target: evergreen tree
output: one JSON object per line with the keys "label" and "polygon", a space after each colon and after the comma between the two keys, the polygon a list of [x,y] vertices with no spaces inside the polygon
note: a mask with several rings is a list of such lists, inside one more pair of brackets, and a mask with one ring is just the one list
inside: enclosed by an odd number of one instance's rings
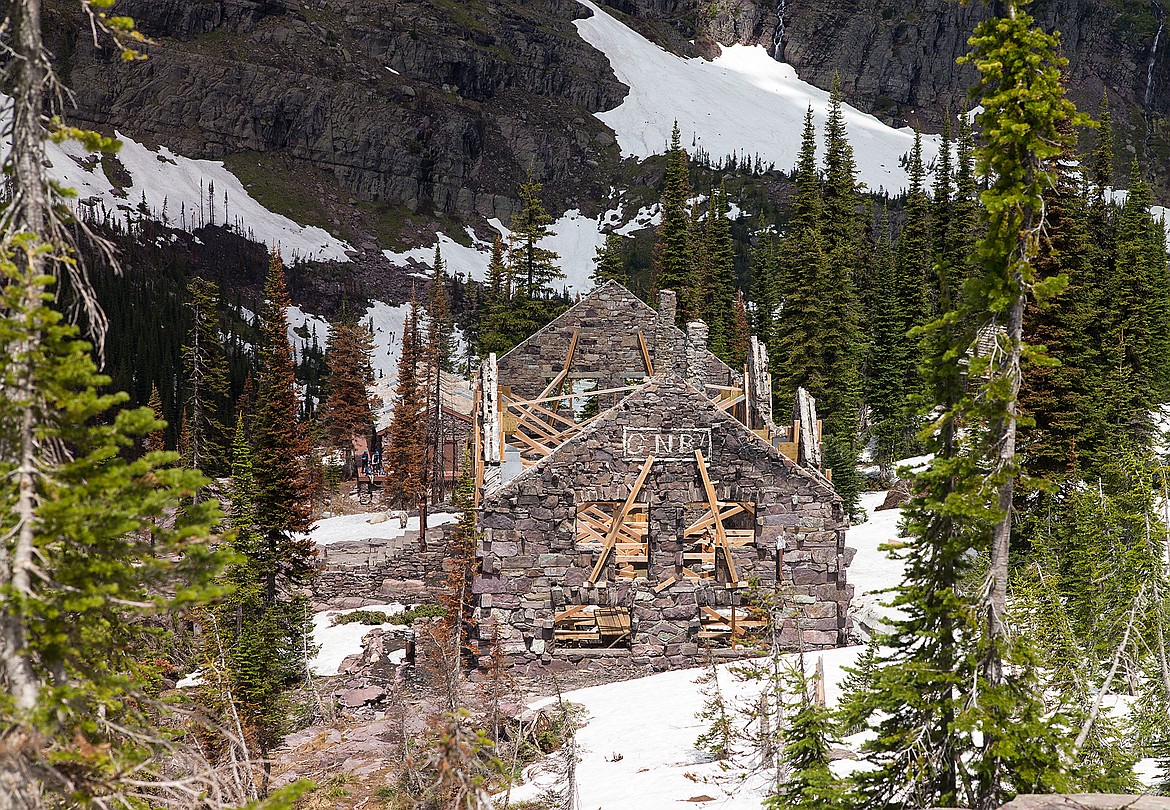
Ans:
{"label": "evergreen tree", "polygon": [[[164,429],[158,428],[145,435],[142,444],[144,452],[156,452],[165,450]],[[162,403],[160,394],[156,384],[152,383],[150,396],[146,405],[155,417],[157,423],[161,424],[165,421],[162,412]]]}
{"label": "evergreen tree", "polygon": [[221,337],[218,286],[196,276],[188,283],[189,305],[193,318],[193,324],[182,349],[186,394],[184,402],[186,441],[184,462],[213,476],[226,472],[226,431],[224,420],[229,412],[227,365]]}
{"label": "evergreen tree", "polygon": [[509,309],[511,301],[511,289],[510,272],[506,262],[506,253],[502,238],[498,236],[494,243],[486,275],[482,304],[480,308],[476,336],[478,353],[485,356],[490,352],[502,353],[515,345],[509,318]]}
{"label": "evergreen tree", "polygon": [[[239,416],[232,445],[231,504],[229,515],[231,546],[236,558],[226,571],[225,582],[231,589],[228,596],[211,612],[205,636],[202,693],[203,702],[217,712],[220,722],[232,728],[238,719],[242,760],[259,760],[264,768],[258,781],[260,795],[267,791],[267,756],[291,728],[290,717],[293,708],[290,693],[305,677],[305,661],[312,651],[306,648],[306,620],[308,608],[306,597],[284,594],[274,601],[267,598],[269,552],[262,527],[257,524],[255,472],[252,453]],[[231,760],[230,752],[221,758]]]}
{"label": "evergreen tree", "polygon": [[912,431],[911,412],[905,385],[909,335],[904,331],[906,320],[902,315],[895,272],[888,214],[885,214],[881,225],[873,260],[876,276],[874,286],[867,376],[868,400],[870,406],[874,437],[877,443],[877,459],[882,467],[882,479],[888,481],[892,476],[892,463],[898,459],[906,457],[909,445],[907,440]]}
{"label": "evergreen tree", "polygon": [[1027,368],[1021,387],[1021,407],[1033,423],[1022,427],[1020,447],[1028,474],[1043,479],[1065,475],[1093,460],[1101,450],[1105,437],[1105,410],[1102,393],[1105,382],[1099,342],[1093,338],[1101,311],[1089,258],[1087,206],[1070,172],[1058,168],[1053,186],[1043,191],[1048,222],[1035,263],[1038,277],[1047,279],[1065,276],[1068,285],[1042,308],[1034,308],[1025,314],[1024,337],[1030,344],[1046,347],[1051,363],[1036,363]]}
{"label": "evergreen tree", "polygon": [[680,131],[675,121],[670,150],[667,155],[667,165],[663,191],[660,202],[662,220],[656,230],[656,242],[653,268],[653,285],[656,290],[669,289],[675,291],[680,298],[676,324],[683,325],[696,313],[688,309],[685,303],[696,283],[693,271],[689,233],[688,201],[691,194],[688,157],[680,142]]}
{"label": "evergreen tree", "polygon": [[328,388],[324,408],[325,437],[333,447],[341,450],[347,462],[353,458],[353,438],[368,436],[373,428],[373,415],[369,386],[375,381],[371,363],[372,339],[368,329],[349,314],[344,306],[336,322],[330,324],[325,357],[328,369]]}
{"label": "evergreen tree", "polygon": [[445,263],[441,256],[440,247],[436,245],[433,263],[433,273],[427,305],[428,324],[427,339],[427,360],[430,365],[449,373],[455,373],[454,359],[458,351],[455,330],[447,288],[448,280]]}
{"label": "evergreen tree", "polygon": [[1168,273],[1165,234],[1161,224],[1150,215],[1152,196],[1149,186],[1142,182],[1135,162],[1132,172],[1129,192],[1116,220],[1114,265],[1105,283],[1104,295],[1109,304],[1102,349],[1108,373],[1105,378],[1106,399],[1110,407],[1107,416],[1112,428],[1114,447],[1129,444],[1148,445],[1152,437],[1151,410],[1170,396],[1168,377],[1170,350],[1170,277]]}
{"label": "evergreen tree", "polygon": [[701,687],[700,691],[704,698],[703,706],[695,716],[706,725],[704,730],[695,741],[695,746],[714,760],[721,761],[731,758],[734,753],[734,743],[736,736],[731,710],[725,698],[719,678],[719,671],[713,656],[708,655],[708,664],[704,671],[693,681]]}
{"label": "evergreen tree", "polygon": [[1096,205],[1103,208],[1109,191],[1114,185],[1114,137],[1107,90],[1103,90],[1097,132],[1096,144],[1088,162],[1088,176]]}
{"label": "evergreen tree", "polygon": [[905,337],[904,365],[902,371],[904,391],[907,397],[920,391],[918,370],[922,356],[916,341],[909,336],[911,330],[928,322],[931,308],[928,284],[932,277],[932,246],[930,212],[931,203],[926,194],[925,179],[925,168],[922,161],[921,134],[916,131],[909,163],[909,186],[905,209],[906,218],[897,240],[894,258],[894,269],[898,298],[898,311],[902,319],[901,330]]}
{"label": "evergreen tree", "polygon": [[852,152],[845,137],[842,113],[831,109],[826,148],[826,169],[823,195],[815,158],[815,129],[810,108],[806,116],[796,180],[797,191],[781,253],[784,300],[776,330],[776,346],[771,348],[774,386],[782,402],[791,402],[798,387],[805,387],[817,400],[819,413],[823,415],[826,444],[832,439],[831,466],[837,489],[846,500],[846,510],[851,514],[857,513],[857,431],[861,397],[860,365],[864,347],[853,275],[861,260],[856,208],[858,201]]}
{"label": "evergreen tree", "polygon": [[747,359],[750,348],[751,328],[743,292],[741,290],[736,292],[733,322],[726,361],[734,369],[740,369],[747,363]]}
{"label": "evergreen tree", "polygon": [[549,298],[552,294],[552,282],[565,277],[557,265],[558,254],[540,246],[540,242],[552,234],[549,227],[554,221],[545,208],[540,198],[542,187],[541,183],[527,182],[520,186],[521,210],[512,217],[509,256],[511,275],[522,294],[529,298]]}
{"label": "evergreen tree", "polygon": [[825,386],[824,373],[819,366],[816,343],[820,331],[822,314],[815,296],[824,285],[819,283],[819,276],[825,272],[826,259],[820,228],[822,214],[820,184],[816,166],[816,134],[811,108],[806,113],[800,154],[796,169],[796,193],[791,208],[788,227],[780,244],[778,281],[783,293],[779,317],[773,330],[773,342],[769,347],[775,393],[783,405],[793,400],[797,388],[803,385],[811,391],[818,392]]}
{"label": "evergreen tree", "polygon": [[309,449],[302,424],[298,420],[299,402],[291,347],[288,338],[287,310],[290,305],[285,280],[284,266],[278,251],[271,256],[261,312],[261,343],[258,354],[259,370],[253,431],[256,522],[263,542],[261,567],[265,574],[265,602],[271,606],[285,593],[304,586],[312,576],[312,543],[302,535],[311,525],[308,472],[306,466]]}
{"label": "evergreen tree", "polygon": [[[944,119],[939,154],[934,170],[934,179],[930,201],[929,218],[931,229],[931,277],[929,287],[931,296],[928,308],[928,317],[924,319],[923,324],[938,317],[942,310],[941,302],[943,282],[954,274],[949,265],[962,260],[961,256],[951,256],[948,242],[953,212],[954,156],[954,142],[952,138],[950,109],[947,109]],[[920,135],[916,130],[916,142],[920,143]]]}
{"label": "evergreen tree", "polygon": [[1046,225],[1042,189],[1052,186],[1054,165],[1069,147],[1069,133],[1082,119],[1064,93],[1060,75],[1067,62],[1058,55],[1058,39],[1033,26],[1033,20],[1016,2],[1004,2],[1005,16],[979,24],[971,41],[973,51],[966,59],[977,67],[983,110],[978,118],[988,143],[976,151],[980,172],[991,179],[982,197],[987,214],[987,231],[976,246],[982,273],[971,285],[972,320],[996,336],[997,351],[971,359],[970,376],[983,379],[961,409],[970,420],[972,451],[985,471],[966,483],[969,503],[990,513],[993,524],[989,539],[989,570],[978,608],[982,635],[978,649],[981,699],[970,720],[982,730],[981,746],[972,764],[974,810],[996,807],[1018,791],[1035,792],[1061,785],[1067,777],[1062,768],[1059,722],[1046,721],[1032,659],[1025,644],[1009,636],[1007,596],[1012,505],[1019,468],[1016,446],[1020,421],[1019,393],[1023,363],[1037,352],[1025,348],[1023,336],[1025,309],[1029,299],[1043,303],[1063,286],[1063,278],[1042,279],[1035,268],[1040,236]]}
{"label": "evergreen tree", "polygon": [[413,302],[405,323],[396,384],[395,400],[388,436],[388,447],[384,455],[387,494],[397,506],[411,508],[425,496],[424,478],[424,458],[426,442],[426,430],[424,408],[424,392],[420,383],[418,373],[422,350],[415,308]]}
{"label": "evergreen tree", "polygon": [[599,286],[608,280],[616,281],[624,285],[628,284],[627,273],[623,255],[622,236],[615,231],[610,231],[605,237],[603,245],[598,247],[594,260],[594,269],[591,275],[591,279],[595,285]]}
{"label": "evergreen tree", "polygon": [[847,806],[845,789],[829,768],[834,724],[832,712],[812,699],[809,694],[812,684],[803,670],[804,663],[802,655],[787,674],[788,689],[793,698],[789,706],[790,723],[783,733],[783,759],[790,768],[790,776],[781,791],[765,800],[764,807],[775,810],[831,810]]}
{"label": "evergreen tree", "polygon": [[708,220],[703,216],[700,199],[691,200],[688,230],[688,251],[687,255],[690,266],[689,276],[691,280],[690,286],[679,291],[678,308],[691,314],[688,320],[702,319],[705,301],[710,296],[710,259],[708,251]]}
{"label": "evergreen tree", "polygon": [[943,264],[940,256],[935,260],[939,262],[938,294],[939,298],[938,313],[946,313],[960,300],[960,292],[967,278],[973,275],[975,267],[974,246],[981,230],[979,190],[975,174],[973,137],[970,124],[966,116],[960,116],[956,150],[954,192],[951,202],[948,221],[945,226],[946,252],[947,261]]}
{"label": "evergreen tree", "polygon": [[777,345],[774,333],[774,323],[778,316],[781,293],[778,272],[777,244],[774,235],[769,231],[761,231],[756,233],[756,241],[752,251],[752,282],[750,290],[750,299],[753,305],[751,321],[752,331],[764,345],[771,349]]}
{"label": "evergreen tree", "polygon": [[[39,271],[39,263],[54,254],[30,230],[4,230],[0,260],[0,547],[0,681],[3,685],[0,716],[8,741],[21,740],[0,759],[0,807],[67,806],[86,795],[127,796],[129,779],[148,785],[161,780],[158,763],[169,745],[158,724],[177,722],[172,708],[153,699],[151,686],[159,677],[151,619],[173,615],[213,597],[209,577],[221,561],[208,546],[209,527],[219,518],[214,502],[179,506],[207,482],[197,471],[175,468],[176,454],[152,451],[130,462],[122,455],[136,440],[164,427],[147,408],[117,410],[128,396],[101,392],[109,380],[96,372],[89,347],[51,306],[50,279]],[[155,795],[164,802],[174,795],[161,785]],[[65,769],[68,782],[55,777]]]}
{"label": "evergreen tree", "polygon": [[734,247],[729,217],[729,206],[725,189],[722,183],[712,194],[706,221],[705,256],[703,292],[703,297],[697,308],[701,318],[709,327],[709,348],[717,357],[737,367],[732,361],[732,345],[735,339],[735,307],[736,283],[734,261]]}

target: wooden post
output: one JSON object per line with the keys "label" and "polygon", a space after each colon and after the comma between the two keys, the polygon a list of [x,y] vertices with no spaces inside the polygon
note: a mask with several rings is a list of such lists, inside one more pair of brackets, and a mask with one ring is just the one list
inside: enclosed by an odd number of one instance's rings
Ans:
{"label": "wooden post", "polygon": [[818,706],[822,707],[826,706],[824,661],[823,655],[819,655],[817,661],[816,667],[815,692],[815,699]]}
{"label": "wooden post", "polygon": [[427,500],[425,492],[419,502],[419,518],[420,524],[419,531],[420,551],[427,551],[426,533],[427,525]]}

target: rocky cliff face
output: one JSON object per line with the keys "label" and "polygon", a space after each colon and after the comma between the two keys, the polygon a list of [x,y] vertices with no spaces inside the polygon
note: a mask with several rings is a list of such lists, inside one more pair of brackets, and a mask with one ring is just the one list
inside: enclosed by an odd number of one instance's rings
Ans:
{"label": "rocky cliff face", "polygon": [[[599,195],[578,167],[613,160],[612,139],[590,113],[617,105],[624,94],[603,56],[579,39],[570,20],[588,12],[571,0],[545,0],[539,4],[503,3],[492,0],[321,0],[300,3],[293,0],[122,0],[117,8],[137,20],[140,28],[160,42],[145,63],[117,65],[109,53],[96,51],[79,19],[58,14],[55,44],[69,84],[76,89],[81,123],[130,132],[140,139],[159,141],[190,156],[219,158],[242,153],[257,156],[263,172],[270,157],[324,170],[336,183],[334,201],[400,205],[412,211],[503,217],[510,215],[516,180],[530,174],[561,192],[554,202],[564,206]],[[564,189],[569,177],[584,181],[580,188]]]}
{"label": "rocky cliff face", "polygon": [[[974,70],[955,61],[968,50],[967,40],[976,23],[993,13],[992,3],[959,4],[945,0],[918,0],[896,3],[885,0],[764,0],[723,0],[707,18],[706,29],[718,42],[743,41],[768,45],[796,68],[801,77],[819,86],[828,86],[836,72],[841,76],[845,93],[855,105],[893,121],[937,126],[946,107],[965,110],[972,106],[966,91],[974,82]],[[1038,0],[1030,11],[1046,29],[1062,31],[1063,51],[1070,61],[1068,83],[1072,95],[1081,107],[1095,111],[1106,88],[1115,102],[1163,116],[1170,112],[1170,48],[1164,39],[1153,45],[1165,13],[1160,4],[1122,0]],[[634,9],[634,13],[653,13],[646,9]]]}
{"label": "rocky cliff face", "polygon": [[[270,207],[369,245],[407,238],[410,225],[449,217],[464,222],[511,214],[517,184],[528,175],[545,183],[551,208],[594,207],[607,187],[619,160],[611,135],[590,113],[614,107],[625,95],[603,56],[579,39],[571,21],[590,12],[570,0],[120,0],[118,7],[161,43],[147,62],[124,66],[94,46],[72,3],[53,5],[54,43],[66,80],[77,91],[79,121],[163,143],[190,156],[224,158],[243,178],[268,191]],[[839,73],[849,100],[891,122],[937,127],[945,109],[968,109],[972,70],[955,64],[976,21],[992,12],[988,5],[917,0],[604,0],[666,46],[683,53],[711,52],[714,42],[762,44],[793,65],[803,78],[824,87]],[[1141,0],[1039,0],[1033,10],[1044,25],[1062,30],[1073,97],[1083,108],[1094,110],[1107,87],[1135,151],[1153,150],[1148,133],[1170,110],[1170,35],[1161,49],[1153,47],[1164,11]]]}

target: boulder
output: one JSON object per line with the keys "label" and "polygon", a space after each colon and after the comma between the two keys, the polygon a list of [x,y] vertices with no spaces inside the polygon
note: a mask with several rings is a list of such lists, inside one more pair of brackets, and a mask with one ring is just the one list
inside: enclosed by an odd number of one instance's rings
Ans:
{"label": "boulder", "polygon": [[375,686],[366,687],[347,691],[341,694],[340,698],[341,704],[348,708],[357,708],[377,701],[384,697],[386,693],[382,687]]}
{"label": "boulder", "polygon": [[899,479],[888,492],[883,502],[875,511],[879,511],[900,508],[910,500],[909,483],[906,479]]}

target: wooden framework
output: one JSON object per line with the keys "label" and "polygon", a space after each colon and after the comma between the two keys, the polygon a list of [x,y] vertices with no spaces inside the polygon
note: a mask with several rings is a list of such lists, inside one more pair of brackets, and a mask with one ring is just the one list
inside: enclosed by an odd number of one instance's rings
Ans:
{"label": "wooden framework", "polygon": [[762,618],[759,609],[751,606],[732,606],[726,608],[700,607],[700,630],[698,636],[701,641],[710,646],[720,646],[724,643],[734,647],[751,635],[761,632],[767,624],[766,619]]}
{"label": "wooden framework", "polygon": [[[576,543],[578,549],[613,554],[615,562],[615,576],[631,579],[646,575],[648,568],[648,515],[645,504],[634,504],[626,514],[624,521],[615,524],[616,513],[624,506],[619,502],[588,502],[578,507]],[[607,545],[609,534],[615,527],[618,535],[611,547]]]}
{"label": "wooden framework", "polygon": [[[640,536],[635,528],[626,526],[629,516],[655,460],[652,453],[647,458],[626,500],[608,520],[609,524],[603,540],[598,559],[587,581],[590,586],[596,583],[611,552],[617,552],[619,538],[633,539],[633,542],[625,542],[623,551],[635,552],[632,556],[638,556],[639,551],[644,563],[648,560],[646,541],[645,520],[641,521],[643,526]],[[602,526],[605,522],[599,521],[598,526]]]}
{"label": "wooden framework", "polygon": [[572,605],[554,616],[554,637],[558,645],[612,647],[630,638],[631,620],[629,608],[586,605]]}

